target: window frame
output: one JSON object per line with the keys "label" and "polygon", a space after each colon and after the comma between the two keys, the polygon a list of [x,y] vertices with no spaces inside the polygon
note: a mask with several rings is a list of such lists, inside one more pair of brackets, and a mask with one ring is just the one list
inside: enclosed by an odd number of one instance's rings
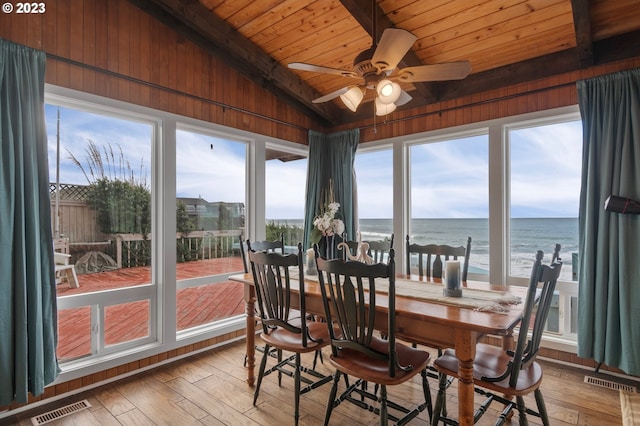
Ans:
{"label": "window frame", "polygon": [[[92,112],[150,120],[155,125],[152,146],[152,232],[158,236],[152,246],[152,282],[156,285],[142,286],[134,291],[145,293],[139,297],[156,299],[152,322],[156,328],[157,339],[115,348],[110,352],[62,364],[62,372],[58,380],[66,381],[191,344],[245,328],[245,318],[241,316],[181,333],[176,332],[175,232],[176,167],[175,163],[176,129],[195,128],[247,142],[245,227],[248,238],[263,239],[265,234],[265,160],[267,146],[308,155],[308,148],[301,145],[178,115],[86,93],[47,84],[45,88],[45,102],[59,104]],[[490,273],[487,281],[521,285],[527,280],[508,276],[505,265],[509,260],[508,237],[508,157],[505,129],[531,121],[550,122],[569,118],[580,119],[578,105],[548,110],[370,142],[361,145],[358,151],[392,149],[393,173],[393,231],[396,236],[396,259],[399,264],[404,257],[403,237],[409,232],[410,215],[409,178],[409,147],[413,144],[440,141],[487,133],[489,138],[489,199]],[[575,353],[576,342],[564,336],[545,336],[545,346]],[[570,306],[573,288],[577,294],[577,284],[559,282],[560,306]],[[90,295],[58,297],[60,308],[78,306],[89,301]],[[564,315],[562,320],[566,331],[572,315]],[[120,300],[114,295],[109,295],[106,302]]]}
{"label": "window frame", "polygon": [[88,306],[95,318],[104,318],[104,308],[115,304],[146,300],[150,301],[150,337],[116,344],[107,347],[104,343],[104,334],[97,321],[92,320],[92,348],[99,348],[98,353],[61,363],[60,381],[71,380],[151,356],[241,330],[246,326],[243,315],[177,332],[176,315],[177,296],[175,230],[176,169],[175,158],[177,129],[193,131],[220,136],[247,143],[246,180],[246,220],[245,224],[249,238],[263,238],[265,231],[264,204],[264,163],[267,144],[277,146],[279,150],[290,149],[308,156],[308,150],[293,143],[166,112],[45,83],[45,103],[58,105],[98,114],[153,123],[151,163],[152,219],[152,233],[156,236],[152,245],[151,284],[105,291],[99,294],[91,293],[57,297],[58,309],[65,309]]}

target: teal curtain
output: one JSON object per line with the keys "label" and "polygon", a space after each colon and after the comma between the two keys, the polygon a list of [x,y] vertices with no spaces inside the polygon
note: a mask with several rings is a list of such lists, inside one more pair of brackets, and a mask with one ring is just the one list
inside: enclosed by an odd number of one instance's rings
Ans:
{"label": "teal curtain", "polygon": [[44,116],[44,91],[45,53],[0,39],[0,302],[0,407],[14,402],[25,403],[30,393],[36,397],[44,392],[44,387],[55,379],[59,371],[56,355],[57,335],[56,302],[48,171],[47,140]]}
{"label": "teal curtain", "polygon": [[312,247],[311,236],[314,218],[324,209],[322,196],[328,189],[331,181],[336,202],[340,203],[339,217],[345,222],[345,231],[349,239],[355,240],[355,234],[357,226],[357,213],[356,186],[354,168],[354,161],[360,135],[359,128],[330,134],[325,134],[314,131],[309,131],[309,151],[305,211],[305,221],[304,248]]}
{"label": "teal curtain", "polygon": [[605,201],[610,194],[640,200],[640,68],[577,82],[578,96],[583,125],[583,147],[582,186],[580,200],[579,235],[579,276],[578,355],[617,368],[634,375],[640,375],[640,282],[640,215],[609,212],[604,209]]}

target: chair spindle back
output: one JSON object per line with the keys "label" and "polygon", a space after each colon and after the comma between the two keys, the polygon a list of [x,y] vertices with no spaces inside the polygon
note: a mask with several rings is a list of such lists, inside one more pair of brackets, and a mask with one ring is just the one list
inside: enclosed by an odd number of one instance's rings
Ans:
{"label": "chair spindle back", "polygon": [[472,237],[468,237],[466,246],[461,246],[455,247],[448,245],[429,244],[425,245],[410,243],[410,238],[408,234],[406,237],[406,273],[411,275],[411,266],[412,254],[416,254],[418,259],[418,273],[420,277],[425,276],[429,278],[443,278],[443,266],[445,261],[450,260],[458,260],[458,258],[463,258],[461,278],[465,282],[467,279]]}
{"label": "chair spindle back", "polygon": [[[394,377],[397,368],[411,368],[399,365],[396,358],[395,345],[395,273],[394,249],[389,250],[389,263],[377,263],[369,265],[358,261],[346,262],[342,260],[327,260],[320,257],[316,246],[316,259],[320,286],[328,324],[334,324],[340,332],[330,329],[333,356],[338,356],[341,349],[348,348],[362,353],[375,359],[387,359],[391,376]],[[388,320],[387,341],[389,346],[388,355],[377,350],[371,346],[376,320],[376,310],[368,307],[376,304],[376,282],[383,280],[388,281]]]}

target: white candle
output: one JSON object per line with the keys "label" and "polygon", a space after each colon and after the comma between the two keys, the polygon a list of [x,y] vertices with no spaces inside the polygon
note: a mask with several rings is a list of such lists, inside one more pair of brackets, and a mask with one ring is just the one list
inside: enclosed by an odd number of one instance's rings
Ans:
{"label": "white candle", "polygon": [[456,260],[451,260],[445,262],[445,273],[446,285],[447,289],[454,290],[460,289],[461,285],[460,270],[460,262]]}

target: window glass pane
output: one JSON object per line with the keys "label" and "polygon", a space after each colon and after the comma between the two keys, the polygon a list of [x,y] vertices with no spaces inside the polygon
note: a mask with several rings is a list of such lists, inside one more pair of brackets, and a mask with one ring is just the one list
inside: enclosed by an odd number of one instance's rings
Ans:
{"label": "window glass pane", "polygon": [[272,241],[278,239],[280,234],[284,234],[284,240],[287,251],[294,250],[298,243],[303,243],[303,235],[307,166],[307,158],[296,157],[296,159],[282,161],[278,159],[273,159],[266,162],[265,177],[266,194],[265,198],[266,208],[266,239]]}
{"label": "window glass pane", "polygon": [[488,195],[488,135],[481,135],[410,146],[410,195],[411,203],[410,242],[420,244],[446,244],[454,246],[466,246],[468,236],[472,238],[469,273],[488,274],[489,268]]}
{"label": "window glass pane", "polygon": [[243,271],[239,248],[239,237],[244,229],[246,174],[246,144],[212,135],[178,129],[176,136],[176,216],[177,220],[176,239],[177,258],[176,277],[178,282],[177,299],[177,323],[180,330],[208,323],[215,317],[216,311],[226,312],[226,317],[243,314],[242,308],[228,310],[228,306],[238,306],[243,297],[243,285],[226,281],[226,274]]}
{"label": "window glass pane", "polygon": [[[100,291],[99,300],[106,303],[112,296],[108,290],[151,283],[151,181],[153,124],[76,108],[47,104],[45,108],[48,138],[50,191],[52,216],[51,220],[56,254],[56,287],[58,296],[69,296]],[[92,309],[85,307],[59,311],[59,357],[63,360],[91,354],[90,330]],[[70,315],[74,316],[72,321],[68,321]]]}
{"label": "window glass pane", "polygon": [[105,342],[105,346],[114,345],[149,336],[150,304],[149,300],[138,301],[104,307],[105,326],[104,328]]}
{"label": "window glass pane", "polygon": [[63,362],[91,354],[91,308],[88,306],[80,308],[68,309],[62,309],[58,310],[58,337],[57,356],[59,361]]}
{"label": "window glass pane", "polygon": [[[376,241],[390,239],[393,229],[393,153],[391,149],[380,150],[380,151],[357,153],[354,164],[357,182],[357,190],[359,226],[363,241]],[[402,237],[394,236],[394,247],[402,243]],[[357,236],[348,238],[356,240]]]}
{"label": "window glass pane", "polygon": [[561,256],[563,264],[560,280],[572,281],[573,256],[578,250],[578,218],[581,172],[582,144],[582,126],[580,121],[571,121],[509,130],[508,136],[510,152],[510,276],[530,277],[531,264],[537,250],[541,248],[545,253],[545,260],[549,261],[556,243],[561,244]]}

